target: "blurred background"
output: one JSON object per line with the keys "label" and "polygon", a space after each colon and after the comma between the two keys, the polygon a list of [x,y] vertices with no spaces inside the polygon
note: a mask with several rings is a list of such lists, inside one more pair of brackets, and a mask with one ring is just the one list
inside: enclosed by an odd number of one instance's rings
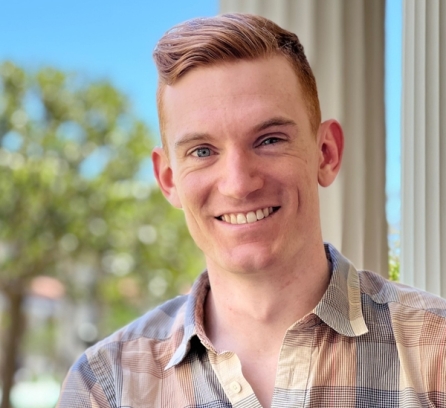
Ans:
{"label": "blurred background", "polygon": [[[192,282],[204,267],[202,256],[191,241],[181,212],[170,207],[155,185],[149,158],[151,150],[159,140],[155,101],[156,71],[150,55],[159,37],[175,24],[193,17],[216,15],[220,9],[219,0],[149,2],[140,0],[128,2],[42,0],[38,2],[17,0],[0,4],[0,185],[0,387],[3,391],[0,408],[50,408],[55,406],[61,383],[69,367],[84,349],[166,299],[188,291]],[[400,159],[401,49],[401,0],[389,1],[386,5],[386,50],[392,57],[386,59],[387,169],[387,216],[392,278],[398,278]]]}

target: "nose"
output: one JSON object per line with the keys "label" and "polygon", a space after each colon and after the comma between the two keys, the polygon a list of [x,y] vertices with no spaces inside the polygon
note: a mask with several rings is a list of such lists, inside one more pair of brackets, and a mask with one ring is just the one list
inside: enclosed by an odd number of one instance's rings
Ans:
{"label": "nose", "polygon": [[222,163],[221,175],[218,187],[220,193],[225,196],[237,199],[244,199],[252,193],[262,188],[264,184],[264,180],[262,174],[258,157],[254,153],[239,151],[228,152]]}

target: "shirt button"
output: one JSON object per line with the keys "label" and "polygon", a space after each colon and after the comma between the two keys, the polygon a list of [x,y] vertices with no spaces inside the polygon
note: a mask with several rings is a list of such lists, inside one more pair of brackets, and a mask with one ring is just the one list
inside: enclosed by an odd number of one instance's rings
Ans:
{"label": "shirt button", "polygon": [[230,386],[231,390],[235,393],[239,393],[241,390],[241,385],[237,382],[235,381],[230,384]]}

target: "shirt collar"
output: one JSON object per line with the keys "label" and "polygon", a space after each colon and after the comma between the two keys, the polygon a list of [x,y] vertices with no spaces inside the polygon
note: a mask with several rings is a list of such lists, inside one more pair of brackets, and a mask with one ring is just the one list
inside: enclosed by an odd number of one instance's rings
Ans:
{"label": "shirt collar", "polygon": [[[368,332],[362,312],[360,284],[358,272],[350,262],[344,257],[330,244],[325,244],[326,255],[332,266],[332,275],[328,288],[320,301],[313,311],[319,318],[337,332],[348,337],[360,336]],[[180,363],[190,350],[190,341],[193,336],[197,335],[202,343],[206,348],[214,350],[204,331],[204,303],[210,287],[207,270],[196,279],[185,305],[184,324],[184,332],[182,340],[164,370],[166,370]]]}
{"label": "shirt collar", "polygon": [[197,279],[192,287],[185,305],[184,324],[184,331],[183,338],[166,367],[165,370],[166,370],[175,365],[179,364],[190,350],[190,341],[193,336],[197,335],[205,346],[205,347],[212,348],[211,344],[204,332],[204,304],[210,288],[209,280],[207,271],[204,271]]}
{"label": "shirt collar", "polygon": [[360,336],[368,332],[367,327],[362,312],[360,280],[358,272],[352,264],[344,257],[330,244],[325,244],[325,248],[327,259],[332,263],[332,276],[328,288],[320,301],[313,311],[317,316],[334,330],[343,335],[350,337]]}

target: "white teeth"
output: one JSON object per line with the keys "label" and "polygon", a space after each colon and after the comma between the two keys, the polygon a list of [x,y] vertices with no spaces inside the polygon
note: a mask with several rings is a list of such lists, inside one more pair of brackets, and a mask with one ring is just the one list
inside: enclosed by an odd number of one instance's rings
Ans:
{"label": "white teeth", "polygon": [[252,212],[249,212],[246,217],[248,223],[252,223],[257,221],[256,213]]}
{"label": "white teeth", "polygon": [[251,211],[245,214],[241,213],[233,214],[225,214],[221,216],[221,220],[222,220],[228,223],[235,224],[240,224],[253,223],[264,218],[268,217],[273,211],[273,207],[266,207],[268,208],[259,209],[255,211]]}

